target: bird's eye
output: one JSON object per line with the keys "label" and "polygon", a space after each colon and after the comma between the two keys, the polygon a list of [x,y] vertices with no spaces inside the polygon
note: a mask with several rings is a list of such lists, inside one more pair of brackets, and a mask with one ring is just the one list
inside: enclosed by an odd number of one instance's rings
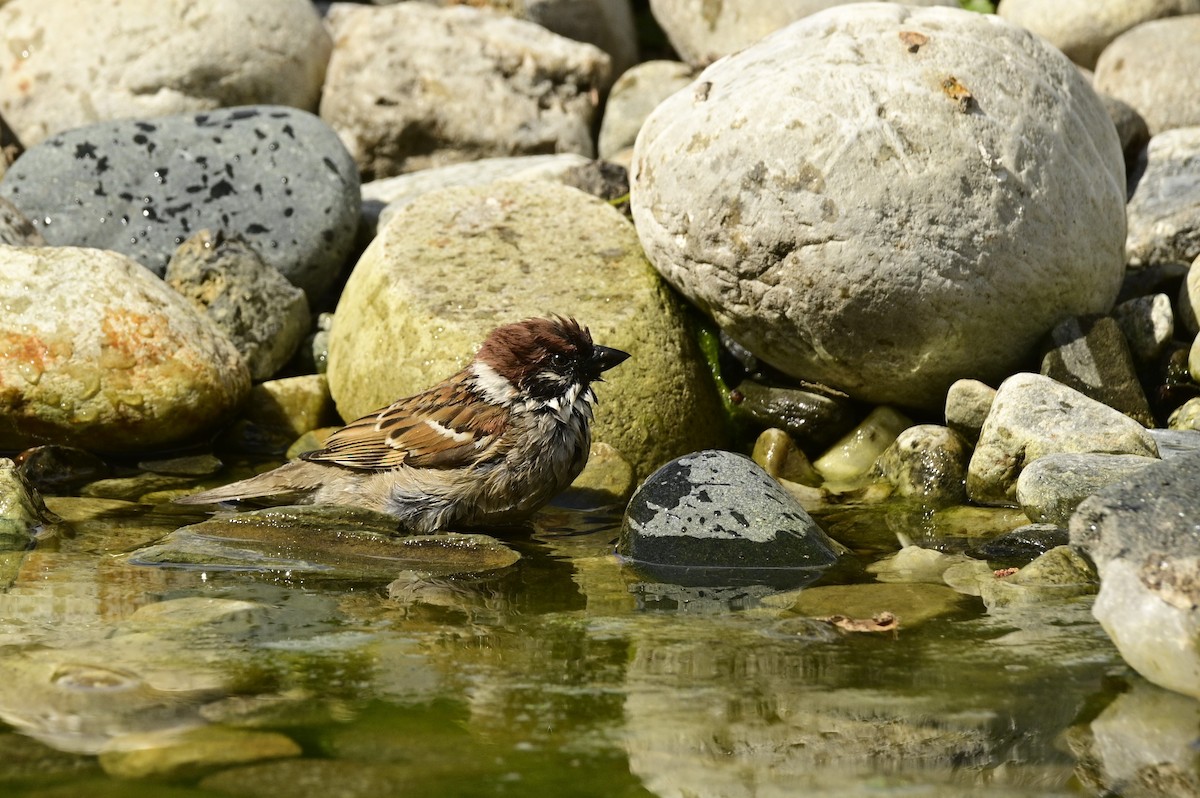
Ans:
{"label": "bird's eye", "polygon": [[560,353],[555,353],[550,356],[550,365],[557,371],[564,371],[570,365],[570,359],[567,355]]}

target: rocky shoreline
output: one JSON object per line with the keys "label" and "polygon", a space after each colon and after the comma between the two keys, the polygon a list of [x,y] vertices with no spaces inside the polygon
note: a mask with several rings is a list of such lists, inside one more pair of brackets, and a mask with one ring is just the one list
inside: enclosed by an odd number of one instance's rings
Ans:
{"label": "rocky shoreline", "polygon": [[[122,11],[87,9],[92,41],[80,41],[71,0],[0,0],[0,37],[14,56],[0,66],[0,341],[0,439],[7,551],[35,547],[63,525],[38,495],[79,495],[153,504],[234,478],[241,461],[313,449],[333,427],[457,371],[495,324],[550,312],[577,316],[600,342],[634,355],[600,387],[593,463],[573,489],[576,502],[628,509],[620,552],[629,562],[688,569],[714,585],[737,563],[821,571],[847,553],[818,526],[840,508],[903,504],[937,514],[978,507],[1021,511],[979,524],[973,538],[1027,533],[1040,540],[1001,572],[997,556],[921,565],[992,608],[1098,592],[1094,612],[1129,664],[1154,683],[1200,699],[1196,541],[1200,533],[1200,104],[1171,93],[1200,75],[1200,3],[1168,3],[1101,30],[1065,12],[1044,20],[1019,0],[1002,2],[998,16],[932,4],[851,4],[820,11],[782,2],[774,12],[731,2],[704,28],[682,1],[649,4],[680,60],[637,61],[633,8],[620,0],[592,3],[590,21],[548,8],[532,20],[467,6],[193,2],[206,21],[175,18],[148,0],[136,36]],[[180,529],[188,557],[203,557],[201,523]],[[178,562],[182,551],[164,540],[143,561]],[[922,557],[903,534],[899,557]]]}

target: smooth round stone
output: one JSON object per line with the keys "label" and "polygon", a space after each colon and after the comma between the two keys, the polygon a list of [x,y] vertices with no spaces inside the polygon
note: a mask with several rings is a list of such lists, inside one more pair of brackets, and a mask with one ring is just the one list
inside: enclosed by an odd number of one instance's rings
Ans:
{"label": "smooth round stone", "polygon": [[946,427],[926,424],[912,426],[900,433],[876,461],[873,471],[895,487],[897,495],[931,504],[962,504],[966,499],[964,483],[970,449],[960,435]]}
{"label": "smooth round stone", "polygon": [[664,465],[644,481],[628,504],[617,549],[618,555],[639,571],[664,581],[685,584],[797,584],[809,581],[837,559],[842,547],[833,542],[787,491],[748,458],[728,451],[708,450],[683,456]]}
{"label": "smooth round stone", "polygon": [[99,121],[206,111],[225,106],[268,103],[315,110],[332,42],[311,2],[302,0],[121,0],[117,2],[79,2],[75,0],[12,0],[0,3],[0,49],[7,55],[0,63],[0,112],[27,148],[56,133]]}
{"label": "smooth round stone", "polygon": [[931,409],[940,406],[951,383],[966,376],[996,382],[1019,366],[1048,329],[1065,316],[1108,312],[1125,276],[1125,167],[1119,139],[1105,107],[1073,64],[1041,39],[990,14],[874,3],[842,5],[807,17],[709,66],[690,87],[671,96],[651,113],[638,137],[631,169],[631,210],[647,255],[667,280],[754,354],[793,377],[829,385],[865,402]]}
{"label": "smooth round stone", "polygon": [[1144,117],[1153,137],[1169,129],[1200,125],[1200,108],[1194,100],[1200,91],[1200,14],[1189,14],[1184,16],[1145,22],[1125,32],[1110,43],[1097,60],[1094,79],[1095,88],[1129,103]]}
{"label": "smooth round stone", "polygon": [[612,158],[632,146],[645,119],[656,106],[672,94],[688,85],[694,77],[694,70],[684,62],[656,60],[639,64],[623,72],[613,85],[607,100],[598,136],[597,150],[600,158]]}
{"label": "smooth round stone", "polygon": [[278,106],[247,106],[204,113],[100,123],[63,132],[28,150],[0,181],[0,194],[32,219],[48,244],[95,247],[125,253],[161,277],[177,246],[204,227],[244,238],[268,264],[315,298],[334,283],[354,243],[361,203],[357,169],[335,133],[317,117],[302,111]]}

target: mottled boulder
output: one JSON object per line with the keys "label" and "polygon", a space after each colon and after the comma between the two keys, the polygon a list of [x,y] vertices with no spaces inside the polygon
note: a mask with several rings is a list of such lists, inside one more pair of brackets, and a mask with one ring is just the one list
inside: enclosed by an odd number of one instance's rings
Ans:
{"label": "mottled boulder", "polygon": [[203,229],[179,246],[167,265],[164,280],[225,332],[245,359],[253,381],[268,380],[292,357],[308,331],[311,321],[305,293],[264,262],[255,249],[239,236],[229,237]]}
{"label": "mottled boulder", "polygon": [[1138,365],[1149,365],[1154,363],[1174,337],[1175,329],[1175,317],[1169,297],[1163,293],[1135,297],[1114,307],[1113,316],[1128,343],[1130,353]]}
{"label": "mottled boulder", "polygon": [[841,550],[778,482],[744,456],[721,450],[706,450],[674,459],[648,477],[638,488],[627,507],[617,550],[619,556],[640,570],[668,581],[686,584],[743,584],[766,581],[798,584],[812,579],[836,560]]}
{"label": "mottled boulder", "polygon": [[607,442],[632,464],[639,479],[673,457],[704,447],[722,445],[727,433],[718,398],[682,307],[643,257],[633,226],[613,207],[580,191],[549,182],[534,181],[448,189],[429,194],[397,215],[368,247],[345,285],[330,335],[328,378],[331,392],[344,419],[356,418],[449,377],[467,363],[487,334],[499,324],[554,313],[572,316],[589,327],[596,342],[632,353],[631,359],[609,373],[595,388],[599,399],[593,431],[594,440]]}
{"label": "mottled boulder", "polygon": [[484,157],[555,152],[594,154],[590,126],[610,71],[610,58],[596,47],[561,37],[535,24],[464,5],[443,9],[416,2],[376,8],[345,3],[334,6],[328,19],[336,38],[320,105],[320,115],[338,131],[365,178],[372,179]]}
{"label": "mottled boulder", "polygon": [[912,426],[900,433],[876,461],[871,473],[893,485],[898,496],[921,501],[931,505],[962,504],[966,498],[964,483],[970,452],[969,447],[961,436],[949,428],[936,425],[925,424]]}
{"label": "mottled boulder", "polygon": [[832,386],[864,401],[935,409],[954,380],[970,377],[994,383],[1020,366],[1044,334],[1065,316],[1108,312],[1117,296],[1124,273],[1125,168],[1119,140],[1104,106],[1074,65],[1040,38],[993,16],[953,9],[851,4],[814,14],[708,67],[688,89],[672,95],[650,115],[638,138],[631,170],[632,215],[649,259],[669,281],[746,348],[789,375]]}
{"label": "mottled boulder", "polygon": [[1142,425],[1123,414],[1047,377],[1021,372],[1000,384],[968,467],[967,494],[972,501],[985,504],[1014,504],[1016,500],[1016,482],[1023,468],[1040,457],[1055,453],[1088,452],[1158,457],[1158,452],[1153,439]]}
{"label": "mottled boulder", "polygon": [[1159,462],[1158,458],[1135,455],[1120,455],[1089,453],[1055,453],[1036,459],[1023,469],[1016,483],[1016,501],[1032,522],[1049,523],[1065,527],[1078,506],[1087,497],[1149,465]]}
{"label": "mottled boulder", "polygon": [[1070,521],[1071,543],[1086,549],[1099,570],[1102,587],[1092,610],[1127,662],[1145,678],[1163,687],[1200,699],[1200,536],[1200,452],[1176,457],[1145,468],[1083,501]]}
{"label": "mottled boulder", "polygon": [[268,263],[315,299],[334,283],[354,243],[361,202],[357,169],[334,132],[312,114],[280,106],[250,106],[203,113],[100,123],[63,132],[28,150],[0,181],[0,193],[31,219],[49,244],[97,247],[127,254],[160,276],[177,246],[198,230],[208,228],[244,237]]}
{"label": "mottled boulder", "polygon": [[1128,235],[1126,244],[1128,261],[1134,268],[1169,263],[1189,264],[1200,256],[1200,125],[1163,131],[1153,137],[1145,153],[1145,165],[1128,204]]}
{"label": "mottled boulder", "polygon": [[13,0],[0,4],[0,47],[11,56],[0,61],[0,112],[27,148],[60,131],[104,120],[205,111],[225,106],[270,102],[314,111],[332,44],[312,4],[306,0],[127,0],[108,3],[80,3],[75,0]]}
{"label": "mottled boulder", "polygon": [[130,452],[184,441],[211,428],[238,406],[250,388],[249,374],[240,355],[225,335],[164,283],[132,260],[113,252],[65,247],[0,247],[0,304],[7,308],[0,325],[0,448],[17,449],[41,443],[61,443],[98,451]]}

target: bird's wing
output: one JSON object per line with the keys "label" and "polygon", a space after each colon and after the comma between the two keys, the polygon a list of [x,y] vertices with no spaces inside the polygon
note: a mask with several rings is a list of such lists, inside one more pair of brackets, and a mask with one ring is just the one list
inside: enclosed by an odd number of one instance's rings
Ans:
{"label": "bird's wing", "polygon": [[400,400],[377,412],[355,420],[329,437],[323,449],[301,455],[305,460],[335,464],[356,470],[373,471],[389,470],[402,466],[443,469],[465,468],[499,454],[497,444],[510,412],[503,407],[483,402],[467,388],[462,379],[453,379],[415,396]]}

